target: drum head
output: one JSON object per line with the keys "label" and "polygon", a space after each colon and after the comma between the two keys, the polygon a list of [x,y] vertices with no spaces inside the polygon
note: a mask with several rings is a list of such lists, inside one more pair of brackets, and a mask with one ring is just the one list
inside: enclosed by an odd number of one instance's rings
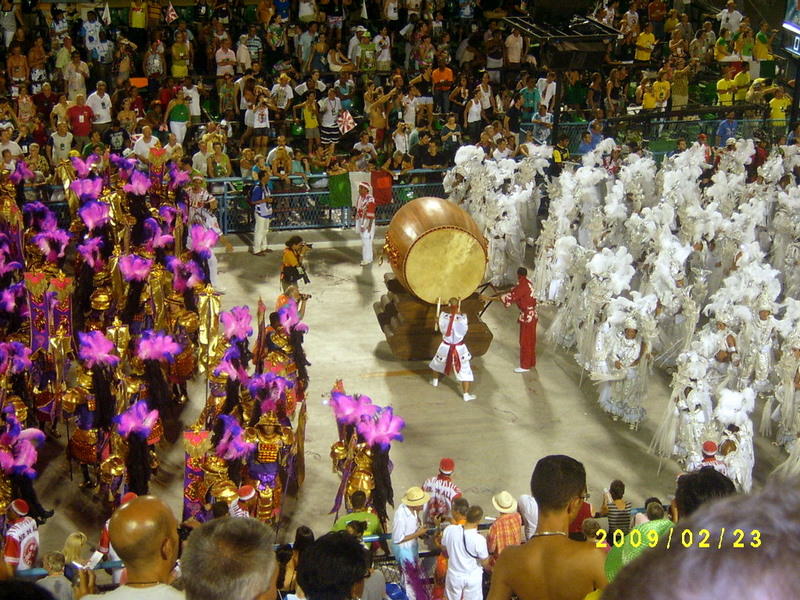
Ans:
{"label": "drum head", "polygon": [[486,256],[484,248],[472,234],[462,229],[445,227],[430,230],[417,239],[409,250],[404,266],[404,275],[410,291],[425,302],[434,303],[440,300],[443,305],[451,298],[467,298],[481,283],[485,272]]}

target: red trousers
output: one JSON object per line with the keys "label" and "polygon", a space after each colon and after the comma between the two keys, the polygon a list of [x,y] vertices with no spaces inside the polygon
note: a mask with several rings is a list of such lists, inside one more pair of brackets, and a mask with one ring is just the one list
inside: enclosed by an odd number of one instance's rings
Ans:
{"label": "red trousers", "polygon": [[536,366],[536,330],[538,319],[528,323],[519,323],[520,366],[522,369],[529,369]]}

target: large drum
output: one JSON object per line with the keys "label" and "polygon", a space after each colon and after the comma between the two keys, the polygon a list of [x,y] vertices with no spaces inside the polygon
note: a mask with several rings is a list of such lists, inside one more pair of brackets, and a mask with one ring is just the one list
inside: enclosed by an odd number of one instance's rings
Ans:
{"label": "large drum", "polygon": [[388,228],[384,250],[396,276],[405,288],[421,300],[434,304],[438,302],[445,303],[452,297],[463,299],[471,295],[483,281],[487,260],[487,243],[473,220],[463,209],[452,203],[436,197],[422,197],[407,203],[395,214]]}

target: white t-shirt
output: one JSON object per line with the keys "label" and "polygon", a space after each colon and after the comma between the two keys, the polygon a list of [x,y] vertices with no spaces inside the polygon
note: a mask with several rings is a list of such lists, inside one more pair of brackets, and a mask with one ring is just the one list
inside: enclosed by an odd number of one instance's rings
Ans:
{"label": "white t-shirt", "polygon": [[165,584],[158,584],[158,585],[147,587],[130,587],[126,585],[121,586],[113,591],[102,594],[95,594],[84,596],[84,600],[184,600],[185,596],[183,592],[177,590]]}
{"label": "white t-shirt", "polygon": [[391,39],[387,36],[385,37],[379,34],[374,39],[375,46],[379,49],[378,55],[375,61],[382,62],[391,62]]}
{"label": "white t-shirt", "polygon": [[36,521],[30,517],[23,517],[10,526],[7,531],[5,540],[4,561],[18,570],[26,570],[34,567],[37,559],[39,547],[39,535]]}
{"label": "white t-shirt", "polygon": [[538,525],[538,520],[539,514],[538,505],[533,497],[528,494],[523,494],[518,499],[518,504],[520,513],[523,519],[525,534],[525,540],[531,539],[535,533]]}
{"label": "white t-shirt", "polygon": [[448,557],[448,572],[466,576],[482,570],[480,561],[488,558],[487,540],[475,529],[465,529],[460,525],[449,525],[444,531],[442,538],[442,545],[446,549]]}
{"label": "white t-shirt", "polygon": [[491,108],[492,89],[490,84],[485,87],[481,85],[478,92],[479,98],[481,102],[481,105],[484,110]]}
{"label": "white t-shirt", "polygon": [[[219,48],[215,54],[215,58],[217,66],[216,71],[217,78],[228,74],[235,75],[236,53],[231,49]],[[221,65],[220,63],[226,59],[234,62],[234,64],[228,65]]]}
{"label": "white t-shirt", "polygon": [[254,114],[254,118],[253,125],[254,129],[269,128],[270,124],[269,117],[269,107],[264,107],[255,109]]}
{"label": "white t-shirt", "polygon": [[295,96],[291,86],[287,84],[286,85],[276,84],[272,87],[271,92],[276,106],[281,109],[286,109],[293,97]]}
{"label": "white t-shirt", "polygon": [[191,88],[183,87],[182,91],[185,97],[187,95],[191,97],[187,102],[190,112],[190,116],[195,117],[201,116],[200,97],[198,86],[192,86]]}
{"label": "white t-shirt", "polygon": [[401,546],[399,542],[406,537],[416,532],[420,528],[419,513],[408,508],[405,504],[401,504],[395,512],[392,521],[392,536],[391,540],[393,544],[403,547],[413,547],[417,546],[417,540],[415,539],[405,542]]}
{"label": "white t-shirt", "polygon": [[329,128],[336,127],[338,124],[337,119],[342,110],[341,102],[339,98],[335,98],[332,100],[328,98],[324,98],[318,102],[320,111],[320,122],[321,126]]}
{"label": "white t-shirt", "polygon": [[52,161],[54,165],[58,164],[61,160],[67,159],[70,151],[73,139],[72,133],[68,132],[63,136],[59,136],[58,132],[54,132],[51,136],[52,144]]}
{"label": "white t-shirt", "polygon": [[143,136],[138,139],[133,146],[133,150],[136,156],[141,159],[145,159],[149,158],[149,152],[151,148],[155,147],[159,140],[154,136],[151,135],[150,141],[145,141]]}
{"label": "white t-shirt", "polygon": [[22,151],[19,145],[14,140],[9,140],[8,142],[0,144],[0,154],[7,149],[11,152],[12,157],[16,157],[21,155]]}
{"label": "white t-shirt", "polygon": [[470,123],[482,120],[481,119],[481,114],[482,106],[480,101],[476,102],[475,99],[471,99],[468,105],[468,111],[467,122]]}
{"label": "white t-shirt", "polygon": [[414,126],[416,122],[416,107],[418,102],[418,98],[409,94],[410,95],[404,95],[402,99],[403,113],[403,121],[409,125]]}
{"label": "white t-shirt", "polygon": [[94,123],[99,124],[111,123],[111,97],[106,93],[101,98],[97,92],[94,92],[87,98],[86,103],[92,110],[95,116]]}
{"label": "white t-shirt", "polygon": [[523,46],[523,38],[521,35],[517,36],[512,34],[505,39],[505,45],[507,52],[508,61],[511,63],[517,63],[521,62],[521,58]]}

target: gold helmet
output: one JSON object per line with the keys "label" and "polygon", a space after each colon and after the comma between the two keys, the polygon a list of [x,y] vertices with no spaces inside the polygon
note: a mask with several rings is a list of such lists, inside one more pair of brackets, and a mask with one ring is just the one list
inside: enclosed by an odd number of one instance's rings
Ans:
{"label": "gold helmet", "polygon": [[269,426],[280,426],[280,423],[274,411],[270,411],[263,414],[262,415],[257,423],[258,426],[266,425]]}
{"label": "gold helmet", "polygon": [[104,311],[109,310],[111,306],[111,296],[110,289],[105,287],[99,287],[91,295],[91,307],[93,310]]}

